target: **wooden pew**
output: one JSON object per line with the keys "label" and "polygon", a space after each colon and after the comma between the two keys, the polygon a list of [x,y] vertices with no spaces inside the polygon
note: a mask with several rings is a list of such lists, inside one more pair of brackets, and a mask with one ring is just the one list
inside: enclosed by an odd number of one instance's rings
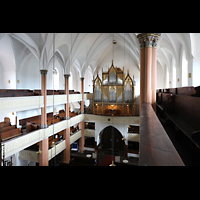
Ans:
{"label": "wooden pew", "polygon": [[60,118],[56,118],[58,119],[53,119],[52,121],[52,125],[54,122],[54,124],[60,121]]}
{"label": "wooden pew", "polygon": [[0,128],[10,126],[10,123],[8,122],[0,122]]}
{"label": "wooden pew", "polygon": [[9,126],[1,127],[0,129],[0,133],[8,131],[16,128],[16,125],[11,125],[13,126]]}
{"label": "wooden pew", "polygon": [[4,141],[12,138],[17,136],[22,135],[21,130],[21,128],[17,128],[17,129],[10,130],[5,132],[2,132],[1,135],[2,141]]}
{"label": "wooden pew", "polygon": [[75,116],[79,114],[73,112],[69,112],[70,118]]}
{"label": "wooden pew", "polygon": [[[163,110],[159,109],[157,109],[157,113],[164,119],[166,120],[170,120],[175,126],[175,133],[177,137],[186,138],[183,140],[187,141],[188,146],[187,148],[190,154],[190,159],[191,157],[192,164],[196,164],[200,165],[200,162],[198,158],[200,155],[200,99],[200,87],[184,87],[180,88],[176,88],[176,90],[175,94],[170,93],[168,93],[173,91],[169,89],[168,89],[167,93],[161,93],[161,101],[160,105],[158,104],[159,100],[157,103],[157,107],[159,108],[161,104],[163,106]],[[165,95],[168,95],[168,99],[166,98],[167,96]],[[160,91],[161,90],[157,91],[159,93]],[[158,94],[157,97],[159,96]]]}
{"label": "wooden pew", "polygon": [[26,132],[28,133],[41,128],[41,126],[40,126],[35,123],[27,122],[26,125]]}
{"label": "wooden pew", "polygon": [[[0,97],[12,97],[29,96],[36,96],[40,95],[41,97],[41,90],[35,90],[19,89],[14,89],[16,90],[10,89],[0,89]],[[47,90],[47,95],[53,95],[54,92],[54,95],[65,94],[65,90]],[[69,91],[69,94],[80,94],[80,92],[72,90],[73,91]]]}
{"label": "wooden pew", "polygon": [[28,90],[16,89],[17,90],[9,89],[0,89],[0,97],[10,97],[25,96],[34,96],[34,92],[32,90]]}
{"label": "wooden pew", "polygon": [[181,95],[175,95],[172,101],[173,102],[170,102],[168,107],[166,107],[165,112],[166,116],[180,129],[195,146],[200,150],[200,138],[198,139],[197,135],[200,134],[199,132],[200,128],[200,98],[198,97],[187,96]]}
{"label": "wooden pew", "polygon": [[66,119],[65,118],[65,111],[64,110],[60,110],[59,113],[59,118],[62,120]]}

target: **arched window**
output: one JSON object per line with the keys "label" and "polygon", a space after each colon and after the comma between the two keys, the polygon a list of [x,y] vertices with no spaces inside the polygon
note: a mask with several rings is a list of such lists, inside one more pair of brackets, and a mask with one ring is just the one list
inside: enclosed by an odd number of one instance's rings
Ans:
{"label": "arched window", "polygon": [[188,60],[186,59],[186,55],[184,50],[183,49],[182,64],[182,86],[188,86]]}
{"label": "arched window", "polygon": [[53,89],[55,90],[59,90],[59,73],[57,68],[56,68],[54,69],[53,70]]}

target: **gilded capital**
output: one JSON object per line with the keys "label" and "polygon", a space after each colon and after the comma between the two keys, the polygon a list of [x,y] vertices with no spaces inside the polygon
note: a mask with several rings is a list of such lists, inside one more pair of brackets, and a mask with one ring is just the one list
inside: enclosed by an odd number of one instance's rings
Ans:
{"label": "gilded capital", "polygon": [[152,47],[155,48],[157,48],[158,40],[159,40],[159,36],[154,36],[153,41]]}
{"label": "gilded capital", "polygon": [[41,75],[46,76],[48,71],[49,70],[40,70]]}
{"label": "gilded capital", "polygon": [[70,74],[64,74],[65,79],[68,79],[70,76]]}
{"label": "gilded capital", "polygon": [[143,34],[138,34],[137,37],[139,41],[140,47],[141,49],[145,47],[151,47],[156,48],[157,46],[158,40],[161,34],[159,33],[141,33]]}

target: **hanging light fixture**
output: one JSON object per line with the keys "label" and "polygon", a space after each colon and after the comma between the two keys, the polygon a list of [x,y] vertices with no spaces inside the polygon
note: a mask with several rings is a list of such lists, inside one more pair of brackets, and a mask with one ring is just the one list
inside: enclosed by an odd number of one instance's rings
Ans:
{"label": "hanging light fixture", "polygon": [[114,38],[114,32],[113,35],[113,42],[112,40],[113,46],[113,50],[112,54],[113,52],[112,59],[112,64],[113,66],[114,54],[114,45],[118,44],[117,43],[117,42]]}

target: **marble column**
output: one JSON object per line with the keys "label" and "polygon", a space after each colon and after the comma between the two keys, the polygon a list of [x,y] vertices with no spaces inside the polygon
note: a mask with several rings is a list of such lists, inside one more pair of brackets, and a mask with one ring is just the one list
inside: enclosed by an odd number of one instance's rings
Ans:
{"label": "marble column", "polygon": [[[85,126],[84,121],[81,121],[79,124],[79,129],[81,129],[81,138],[79,140],[79,148],[81,153],[85,152],[84,151],[85,138],[84,137],[84,130]],[[80,91],[82,95],[81,108],[81,114],[84,114],[84,78],[81,78],[80,81],[81,84]]]}
{"label": "marble column", "polygon": [[[63,137],[64,135],[66,149],[64,150],[63,157],[63,162],[68,164],[70,161],[70,127],[64,130],[64,134]],[[68,74],[66,74],[64,75],[65,79],[65,94],[67,94],[67,103],[65,105],[65,119],[68,120],[69,118],[69,77],[70,75]]]}
{"label": "marble column", "polygon": [[145,68],[144,63],[145,59],[144,44],[143,38],[141,38],[139,39],[140,47],[140,109],[139,111],[141,115],[141,113],[142,103],[144,102],[145,92],[144,93],[145,89],[145,84],[144,86],[145,80],[145,71],[144,66]]}
{"label": "marble column", "polygon": [[151,103],[153,107],[156,107],[156,78],[157,80],[156,73],[156,59],[157,53],[156,49],[158,40],[161,34],[155,33],[142,33],[144,34],[139,34],[137,37],[139,41],[140,45],[140,95],[140,112],[141,114],[142,102]]}
{"label": "marble column", "polygon": [[153,56],[152,60],[153,58],[152,63],[152,106],[155,112],[156,112],[156,95],[157,79],[157,45],[159,37],[154,36],[152,47],[153,47],[152,52]]}
{"label": "marble column", "polygon": [[49,143],[49,139],[47,138],[39,142],[39,149],[41,152],[39,155],[39,166],[48,166],[49,162],[48,164],[48,155]]}
{"label": "marble column", "polygon": [[[41,95],[44,96],[44,107],[41,108],[41,128],[47,128],[47,115],[46,111],[47,103],[47,96],[46,85],[47,85],[46,81],[47,81],[46,77],[48,70],[40,70],[41,74]],[[48,166],[48,156],[49,142],[48,138],[45,139],[39,142],[39,148],[41,152],[39,155],[39,166]]]}
{"label": "marble column", "polygon": [[69,76],[71,75],[68,74],[66,74],[64,75],[65,79],[65,94],[67,94],[67,103],[65,105],[65,118],[68,119],[69,119]]}
{"label": "marble column", "polygon": [[81,82],[80,88],[80,92],[82,95],[81,108],[81,114],[84,114],[84,78],[80,78],[80,84]]}
{"label": "marble column", "polygon": [[150,103],[151,103],[151,72],[152,56],[152,48],[150,47],[146,48],[145,49],[145,73],[146,71],[145,76],[145,102]]}
{"label": "marble column", "polygon": [[47,126],[47,115],[46,111],[47,103],[47,94],[46,85],[47,85],[46,81],[47,81],[46,77],[48,70],[40,70],[41,74],[41,95],[44,96],[44,107],[41,108],[41,128],[46,128]]}

